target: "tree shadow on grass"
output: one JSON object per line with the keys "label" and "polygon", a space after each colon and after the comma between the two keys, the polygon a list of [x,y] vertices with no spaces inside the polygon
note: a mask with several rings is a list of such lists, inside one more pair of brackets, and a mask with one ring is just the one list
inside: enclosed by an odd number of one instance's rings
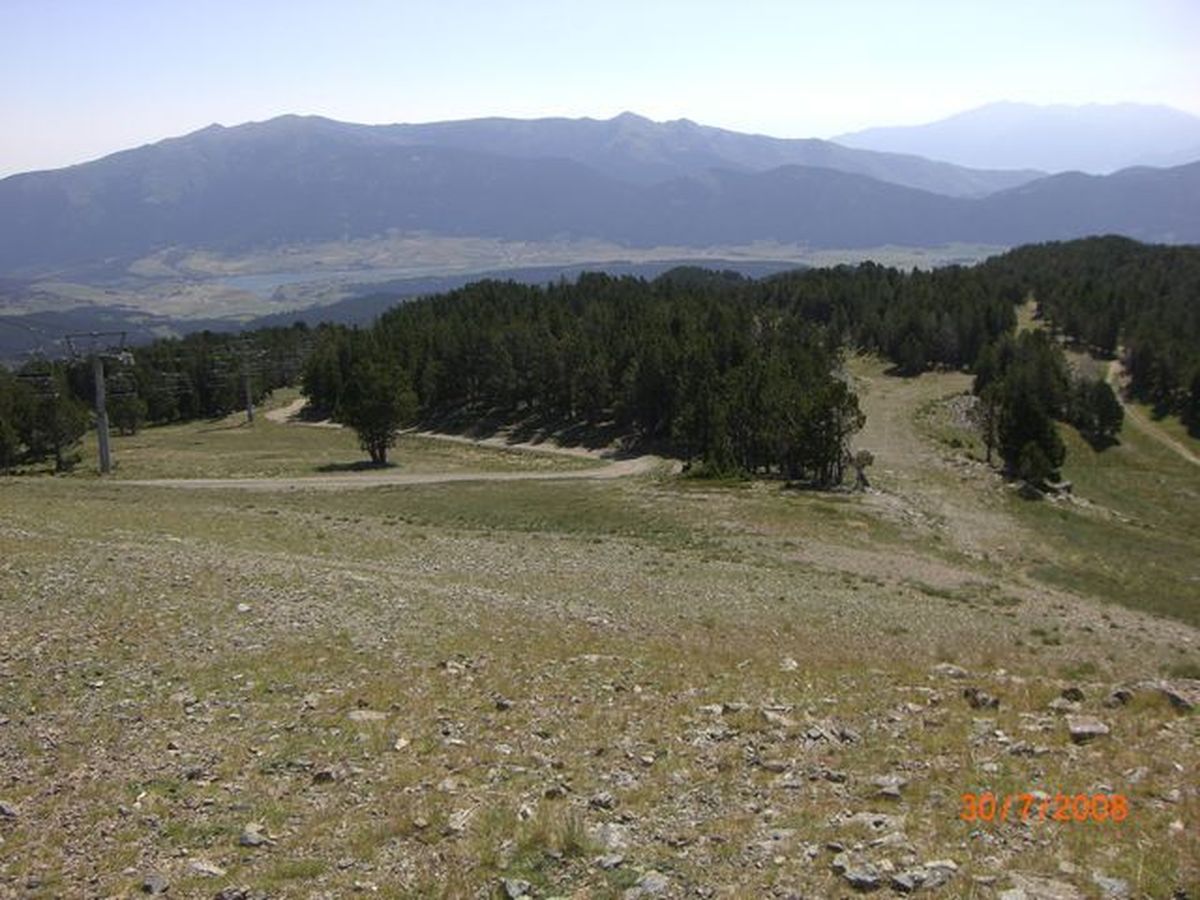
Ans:
{"label": "tree shadow on grass", "polygon": [[368,460],[357,460],[352,462],[342,462],[328,463],[315,467],[315,471],[323,473],[336,473],[391,470],[397,468],[397,464],[392,462],[381,464]]}
{"label": "tree shadow on grass", "polygon": [[604,456],[613,459],[622,459],[653,451],[649,443],[644,441],[635,444],[628,433],[612,422],[591,423],[565,420],[559,416],[528,414],[518,417],[509,412],[495,411],[459,410],[451,414],[422,421],[417,425],[419,429],[474,439],[502,438],[509,444],[549,442],[563,447],[602,451]]}

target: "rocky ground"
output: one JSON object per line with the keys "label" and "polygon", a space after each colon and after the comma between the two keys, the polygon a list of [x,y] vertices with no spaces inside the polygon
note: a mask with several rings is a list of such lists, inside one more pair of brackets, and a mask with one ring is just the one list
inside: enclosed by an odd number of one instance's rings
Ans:
{"label": "rocky ground", "polygon": [[[915,409],[957,388],[951,375],[897,395],[901,382],[875,382],[874,402],[910,412],[876,416],[874,494],[817,496],[769,485],[703,486],[656,472],[612,480],[391,485],[353,492],[186,490],[74,479],[9,479],[0,490],[0,897],[344,897],[846,897],[866,893],[979,898],[1196,897],[1200,882],[1197,628],[1035,578],[1055,552],[1000,483],[982,481],[967,458],[949,462],[936,439],[912,424]],[[965,822],[965,794],[998,796],[992,815]],[[1087,795],[1084,820],[1058,820],[1059,795]]]}

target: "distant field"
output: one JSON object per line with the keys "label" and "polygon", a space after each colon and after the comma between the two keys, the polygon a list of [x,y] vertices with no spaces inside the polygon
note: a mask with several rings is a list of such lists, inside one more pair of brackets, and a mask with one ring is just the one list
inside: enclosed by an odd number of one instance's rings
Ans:
{"label": "distant field", "polygon": [[[1094,875],[1122,881],[1133,897],[1200,891],[1200,718],[1174,708],[1155,684],[1200,673],[1200,472],[1137,433],[1099,455],[1067,433],[1076,501],[1025,503],[983,464],[959,416],[969,377],[955,372],[892,379],[876,359],[851,363],[869,421],[857,444],[875,452],[871,494],[805,493],[770,483],[717,484],[654,473],[603,481],[426,484],[341,492],[154,489],[121,483],[135,477],[296,476],[361,458],[345,431],[258,421],[251,429],[231,420],[159,429],[116,441],[119,477],[0,478],[0,803],[0,896],[134,896],[155,872],[182,898],[242,887],[276,896],[488,897],[527,881],[531,895],[615,898],[665,882],[664,897],[852,896],[843,867],[874,877],[887,897],[891,878],[954,863],[936,897],[990,898],[1030,877],[1095,897]],[[962,793],[1122,794],[1130,815],[1118,822],[963,822]],[[396,450],[402,469],[491,472],[589,465],[588,461],[411,438]],[[1060,693],[1080,689],[1078,712],[1100,718],[1112,734],[1078,746],[1069,740]],[[999,708],[967,702],[966,686],[998,698]],[[1131,689],[1127,705],[1104,704],[1119,686]]]}

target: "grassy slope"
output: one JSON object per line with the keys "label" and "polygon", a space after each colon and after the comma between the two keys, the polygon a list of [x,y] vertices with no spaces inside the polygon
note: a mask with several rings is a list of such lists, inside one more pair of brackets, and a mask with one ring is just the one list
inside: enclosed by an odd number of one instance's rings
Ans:
{"label": "grassy slope", "polygon": [[[133,890],[148,870],[167,873],[175,896],[209,896],[228,884],[249,884],[278,896],[343,895],[370,884],[383,896],[473,896],[503,875],[528,879],[543,892],[617,896],[651,867],[666,874],[679,894],[710,886],[729,896],[760,896],[778,887],[825,897],[847,892],[824,845],[836,839],[879,863],[952,857],[961,868],[944,895],[990,897],[1011,871],[1053,875],[1091,891],[1092,870],[1123,878],[1148,897],[1198,885],[1197,722],[1146,691],[1121,711],[1099,706],[1108,689],[1196,658],[1197,630],[1136,611],[1148,607],[1194,621],[1183,603],[1200,530],[1169,527],[1193,522],[1197,479],[1137,440],[1090,459],[1073,440],[1070,476],[1095,507],[1023,504],[949,442],[953,428],[936,422],[942,399],[963,389],[960,375],[888,380],[875,362],[860,361],[877,495],[816,496],[763,484],[728,489],[673,479],[414,486],[332,494],[140,489],[85,477],[0,480],[0,719],[1,800],[18,808],[20,818],[0,822],[0,892],[112,894]],[[221,447],[220,472],[308,470],[315,441],[338,440],[338,432],[256,425],[254,429],[147,431],[144,463],[127,449],[121,463],[186,476],[207,447]],[[1123,823],[970,825],[958,819],[962,791],[1124,791],[1135,812]],[[1087,709],[1112,725],[1113,738],[1074,748],[1046,705],[1066,683],[1084,687]],[[874,810],[904,815],[902,846],[867,847],[873,835],[837,822],[840,812]],[[929,674],[941,659],[969,667],[972,683],[1002,698],[999,712],[970,709],[959,683]],[[597,868],[602,825],[624,830],[623,865]],[[260,821],[279,843],[256,851],[237,846],[244,824]],[[871,778],[892,773],[909,779],[900,801],[878,799]],[[858,740],[806,739],[815,726],[847,726]],[[322,461],[355,459],[353,448],[327,444]],[[1013,740],[1046,748],[1033,757],[1008,752]],[[189,866],[198,858],[228,872],[208,878]],[[358,707],[382,713],[379,721],[352,721]],[[601,791],[613,794],[612,810],[588,804]],[[442,458],[406,456],[406,465],[443,465]]]}

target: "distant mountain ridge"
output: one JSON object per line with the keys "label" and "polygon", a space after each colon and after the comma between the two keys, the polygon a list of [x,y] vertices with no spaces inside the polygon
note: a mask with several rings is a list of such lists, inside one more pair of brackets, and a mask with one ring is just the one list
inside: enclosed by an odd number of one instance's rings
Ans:
{"label": "distant mountain ridge", "polygon": [[[24,275],[103,263],[125,263],[168,248],[208,249],[233,254],[251,249],[402,233],[489,237],[522,242],[598,238],[629,246],[721,246],[773,240],[817,247],[852,248],[895,244],[922,248],[961,241],[1004,245],[1114,232],[1149,241],[1200,242],[1200,164],[1160,170],[1136,169],[1102,178],[1077,175],[1036,179],[977,198],[950,196],[834,168],[789,164],[762,170],[728,165],[692,171],[706,158],[700,148],[724,141],[759,153],[762,160],[782,150],[770,141],[676,122],[660,126],[627,115],[606,122],[553,120],[541,145],[535,139],[546,119],[520,125],[518,138],[491,120],[426,126],[366,126],[293,116],[232,128],[215,127],[65,169],[14,176],[0,181],[0,274]],[[612,141],[584,139],[574,158],[564,156],[568,134],[617,134]],[[654,152],[626,152],[631,127]],[[648,180],[652,168],[670,163],[679,171],[664,180]],[[674,132],[685,135],[677,158],[663,150]],[[622,178],[613,173],[622,165],[638,170]],[[889,161],[869,155],[858,159],[883,166]],[[488,135],[466,137],[476,127]],[[527,156],[542,146],[547,156]]]}
{"label": "distant mountain ridge", "polygon": [[520,159],[560,157],[580,162],[610,177],[646,185],[674,178],[700,175],[711,169],[758,172],[789,165],[813,166],[873,177],[879,180],[952,196],[979,196],[1019,185],[1046,174],[1038,171],[998,171],[974,170],[904,154],[856,150],[820,139],[782,139],[700,125],[687,119],[657,123],[628,111],[608,120],[558,118],[527,120],[491,118],[412,125],[377,126],[379,134],[406,144],[479,149]]}
{"label": "distant mountain ridge", "polygon": [[1200,160],[1200,117],[1165,106],[1137,104],[1048,105],[1002,102],[983,106],[923,125],[871,128],[834,137],[833,141],[846,147],[914,155],[964,166],[1000,169],[1037,169],[1049,172],[1081,171],[1093,174],[1105,174],[1137,165],[1177,165]]}

